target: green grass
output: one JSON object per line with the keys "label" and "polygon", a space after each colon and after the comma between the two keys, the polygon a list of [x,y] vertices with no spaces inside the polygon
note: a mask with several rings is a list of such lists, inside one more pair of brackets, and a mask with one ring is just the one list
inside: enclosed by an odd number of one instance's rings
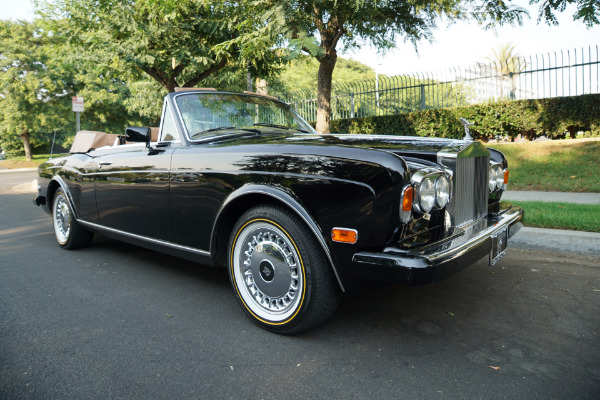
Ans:
{"label": "green grass", "polygon": [[580,204],[564,203],[542,202],[529,202],[511,201],[512,204],[522,207],[525,211],[524,225],[533,227],[562,229],[595,232],[600,232],[600,204]]}
{"label": "green grass", "polygon": [[0,160],[0,167],[12,169],[25,168],[35,168],[42,163],[48,160],[50,156],[49,154],[38,154],[32,156],[32,161],[27,161],[25,156],[11,157],[4,160]]}
{"label": "green grass", "polygon": [[508,160],[510,173],[508,190],[529,190],[575,192],[600,192],[600,140],[596,139],[580,140],[562,140],[500,144],[489,144],[488,146],[499,150],[505,154]]}

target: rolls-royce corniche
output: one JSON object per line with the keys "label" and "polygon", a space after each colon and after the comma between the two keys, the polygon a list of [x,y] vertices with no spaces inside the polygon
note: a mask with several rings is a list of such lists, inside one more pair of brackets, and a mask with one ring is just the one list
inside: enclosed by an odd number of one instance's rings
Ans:
{"label": "rolls-royce corniche", "polygon": [[165,96],[160,127],[128,127],[123,135],[89,131],[78,131],[69,154],[50,159],[39,167],[39,189],[33,202],[51,215],[57,244],[68,250],[89,246],[95,233],[211,266],[227,268],[234,293],[244,312],[258,325],[273,332],[288,334],[305,331],[327,320],[335,310],[343,293],[353,293],[371,282],[414,285],[429,284],[462,269],[485,257],[492,266],[504,255],[508,240],[520,227],[524,211],[500,200],[509,178],[507,160],[501,152],[487,148],[467,135],[463,140],[382,135],[318,134],[291,106],[271,97],[248,93],[239,94],[208,89],[180,89]]}

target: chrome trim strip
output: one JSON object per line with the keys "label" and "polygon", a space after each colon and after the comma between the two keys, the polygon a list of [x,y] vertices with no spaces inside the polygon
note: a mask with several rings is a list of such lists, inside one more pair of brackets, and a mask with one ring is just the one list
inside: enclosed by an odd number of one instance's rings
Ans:
{"label": "chrome trim strip", "polygon": [[451,247],[446,250],[433,255],[425,255],[430,261],[434,262],[441,259],[450,259],[462,254],[472,247],[476,247],[494,234],[517,222],[521,218],[523,214],[520,208],[514,207],[506,212],[505,212],[497,223],[490,227],[481,231],[467,241],[456,247]]}
{"label": "chrome trim strip", "polygon": [[210,257],[210,252],[207,251],[180,245],[173,243],[152,238],[130,233],[116,229],[107,227],[86,221],[78,219],[77,222],[84,226],[100,232],[104,231],[107,232],[114,233],[131,238],[151,243],[160,245],[174,249],[181,250],[205,256]]}
{"label": "chrome trim strip", "polygon": [[[446,241],[430,245],[423,248],[411,250],[404,250],[393,247],[386,248],[380,253],[361,252],[354,255],[360,254],[364,256],[368,256],[367,259],[358,258],[353,261],[361,263],[369,264],[368,258],[383,258],[394,260],[395,266],[402,266],[402,260],[413,260],[418,259],[426,261],[416,268],[428,267],[442,264],[462,255],[482,244],[493,235],[508,227],[509,231],[508,238],[512,237],[520,228],[520,220],[523,215],[522,208],[513,206],[505,212],[495,224],[483,229],[467,239],[463,240],[462,236],[467,233],[464,231],[456,236],[450,242]],[[455,240],[460,244],[452,245]]]}

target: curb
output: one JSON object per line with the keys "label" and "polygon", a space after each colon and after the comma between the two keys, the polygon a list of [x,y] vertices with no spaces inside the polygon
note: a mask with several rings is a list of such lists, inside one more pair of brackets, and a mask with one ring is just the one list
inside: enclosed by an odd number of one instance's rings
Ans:
{"label": "curb", "polygon": [[600,233],[564,230],[526,227],[522,227],[509,241],[509,247],[524,249],[539,250],[557,252],[573,253],[597,257],[600,257]]}

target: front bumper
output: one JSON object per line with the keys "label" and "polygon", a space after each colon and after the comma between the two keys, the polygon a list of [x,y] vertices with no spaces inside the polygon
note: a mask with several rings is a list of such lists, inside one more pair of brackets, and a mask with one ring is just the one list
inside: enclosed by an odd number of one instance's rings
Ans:
{"label": "front bumper", "polygon": [[494,238],[506,229],[508,238],[514,235],[522,226],[523,211],[520,207],[507,205],[498,216],[485,218],[455,233],[446,239],[418,249],[406,250],[393,247],[386,248],[381,252],[370,252],[366,251],[355,253],[352,260],[352,272],[353,276],[364,279],[389,283],[401,283],[411,285],[428,284],[441,279],[458,271],[476,262],[482,258],[491,255]]}
{"label": "front bumper", "polygon": [[42,196],[38,195],[36,195],[33,199],[33,203],[35,206],[39,206],[47,204],[46,203],[46,198]]}

